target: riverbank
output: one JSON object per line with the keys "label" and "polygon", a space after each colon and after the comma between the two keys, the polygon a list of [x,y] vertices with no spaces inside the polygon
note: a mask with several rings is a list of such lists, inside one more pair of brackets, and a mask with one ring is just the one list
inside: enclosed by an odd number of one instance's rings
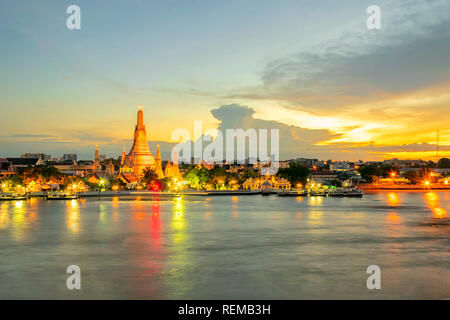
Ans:
{"label": "riverbank", "polygon": [[[80,197],[106,197],[129,196],[152,196],[171,197],[183,195],[186,196],[200,196],[223,195],[254,195],[261,194],[261,190],[213,190],[203,191],[191,190],[179,192],[159,191],[142,191],[129,190],[125,191],[90,191],[82,192],[78,193]],[[33,193],[28,193],[27,196],[30,197],[44,198],[48,194],[45,192],[35,192]]]}
{"label": "riverbank", "polygon": [[450,185],[446,184],[441,184],[419,185],[396,185],[390,184],[382,185],[384,184],[379,185],[369,184],[360,184],[358,189],[361,189],[365,191],[372,191],[385,190],[394,191],[398,190],[417,191],[443,190],[450,190]]}
{"label": "riverbank", "polygon": [[[284,191],[279,194],[280,190],[272,190],[263,193],[260,189],[257,190],[204,190],[200,191],[194,190],[187,190],[179,192],[159,191],[147,191],[141,190],[137,191],[133,190],[119,191],[104,191],[100,192],[96,191],[89,191],[78,193],[81,198],[97,198],[102,197],[106,198],[119,197],[165,197],[170,198],[182,196],[235,196],[266,195],[270,194],[284,196],[297,196],[301,197],[312,196],[320,196],[324,197],[331,196],[340,196],[335,192],[331,194],[325,192],[321,193],[317,192],[313,194],[306,191],[299,191],[297,195],[295,191],[296,190]],[[436,191],[450,191],[449,186],[441,187],[431,187],[427,188],[418,186],[390,186],[372,185],[360,188],[364,193],[368,192],[387,191],[406,191],[427,192],[435,190]],[[47,193],[43,192],[36,192],[32,193],[28,193],[24,198],[46,198]],[[362,196],[363,194],[358,194],[358,196]]]}

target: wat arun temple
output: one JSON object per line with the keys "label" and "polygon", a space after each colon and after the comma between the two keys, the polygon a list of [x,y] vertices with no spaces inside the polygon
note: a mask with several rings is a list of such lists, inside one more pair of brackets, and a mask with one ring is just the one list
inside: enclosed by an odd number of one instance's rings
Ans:
{"label": "wat arun temple", "polygon": [[144,117],[142,105],[139,105],[139,109],[137,115],[137,123],[135,127],[133,143],[131,148],[128,154],[125,153],[125,147],[122,152],[121,165],[118,177],[128,183],[135,183],[139,181],[145,168],[150,168],[155,171],[159,179],[171,177],[181,179],[181,175],[178,166],[176,153],[174,153],[172,165],[169,158],[163,173],[161,155],[159,144],[157,146],[156,157],[152,154],[147,142],[147,138],[146,129],[144,123]]}

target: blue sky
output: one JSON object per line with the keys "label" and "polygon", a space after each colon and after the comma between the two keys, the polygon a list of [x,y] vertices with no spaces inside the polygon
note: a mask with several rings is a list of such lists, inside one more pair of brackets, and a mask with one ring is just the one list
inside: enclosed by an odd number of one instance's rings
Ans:
{"label": "blue sky", "polygon": [[[86,1],[20,1],[3,2],[0,17],[0,40],[3,44],[0,56],[0,109],[2,116],[0,131],[0,156],[13,156],[25,152],[44,152],[57,156],[67,152],[76,152],[85,158],[91,157],[96,143],[110,156],[119,156],[123,146],[129,149],[137,104],[143,103],[150,141],[169,141],[171,132],[180,127],[191,129],[193,120],[202,120],[205,127],[223,127],[224,120],[214,116],[211,111],[222,106],[237,105],[254,109],[254,119],[307,130],[304,137],[314,136],[314,132],[320,132],[320,138],[300,139],[286,136],[280,150],[286,157],[292,155],[343,158],[374,158],[394,156],[430,156],[436,128],[441,128],[443,151],[450,142],[448,107],[449,63],[449,5],[448,1],[262,1]],[[382,30],[369,32],[366,27],[366,8],[373,3],[382,8]],[[65,25],[67,5],[77,4],[81,7],[82,30],[68,30]],[[230,117],[239,115],[230,111]]]}

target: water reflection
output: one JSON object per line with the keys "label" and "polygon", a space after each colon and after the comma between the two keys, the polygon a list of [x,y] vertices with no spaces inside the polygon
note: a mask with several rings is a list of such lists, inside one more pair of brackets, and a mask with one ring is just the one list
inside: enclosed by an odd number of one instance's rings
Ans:
{"label": "water reflection", "polygon": [[121,209],[121,221],[120,228],[113,228],[122,234],[123,230],[123,224],[131,228],[130,232],[123,233],[127,237],[126,246],[124,249],[128,258],[127,263],[127,272],[131,274],[131,280],[130,287],[134,295],[138,297],[145,296],[153,296],[162,290],[158,281],[165,267],[166,257],[165,258],[166,248],[163,244],[162,234],[163,227],[161,221],[161,201],[157,196],[151,201],[143,201],[141,197],[137,197],[134,201],[117,201],[118,207],[113,209],[115,213],[119,209]]}
{"label": "water reflection", "polygon": [[72,200],[69,202],[67,202],[66,207],[66,226],[69,231],[74,234],[78,234],[80,231],[80,221],[79,223],[80,216],[79,209],[79,205],[77,200]]}
{"label": "water reflection", "polygon": [[153,241],[153,245],[156,247],[160,247],[162,243],[161,235],[162,231],[162,226],[160,214],[160,203],[159,198],[152,203],[152,207],[151,228],[151,236]]}
{"label": "water reflection", "polygon": [[192,253],[189,249],[191,245],[188,229],[187,220],[185,214],[185,205],[183,197],[174,198],[172,218],[170,222],[170,226],[173,246],[170,246],[169,255],[166,268],[167,272],[174,272],[174,275],[177,280],[172,282],[170,277],[165,279],[168,291],[168,295],[170,299],[177,298],[184,296],[186,291],[190,290],[192,280],[186,275],[193,270],[188,267],[193,259]]}
{"label": "water reflection", "polygon": [[310,201],[309,201],[311,205],[315,206],[319,206],[321,205],[323,201],[323,197],[319,196],[312,196],[310,197],[309,198]]}
{"label": "water reflection", "polygon": [[101,202],[100,207],[99,221],[103,223],[104,224],[108,222],[108,211],[106,206],[103,202],[102,204]]}
{"label": "water reflection", "polygon": [[397,214],[399,213],[393,212],[389,212],[389,214],[387,216],[387,222],[390,224],[400,224],[401,222],[401,217]]}
{"label": "water reflection", "polygon": [[173,236],[173,240],[175,244],[182,244],[185,240],[186,235],[185,234],[184,230],[186,226],[186,223],[184,215],[182,199],[183,198],[179,197],[174,199],[175,202],[173,212],[174,213],[172,219],[171,223],[171,227],[175,232]]}
{"label": "water reflection", "polygon": [[439,219],[447,217],[447,211],[443,208],[441,207],[440,202],[439,195],[435,192],[427,192],[424,196],[425,201],[427,205],[431,210],[434,218],[438,218]]}
{"label": "water reflection", "polygon": [[231,208],[232,214],[232,216],[235,220],[236,219],[239,217],[238,197],[236,196],[234,196],[231,198],[232,202]]}
{"label": "water reflection", "polygon": [[112,207],[114,208],[118,208],[119,206],[119,197],[116,196],[112,198]]}
{"label": "water reflection", "polygon": [[401,202],[399,194],[395,192],[388,192],[386,195],[387,199],[387,203],[391,206],[398,206],[400,203]]}
{"label": "water reflection", "polygon": [[20,241],[24,239],[25,238],[26,220],[24,201],[15,201],[14,206],[13,216],[12,218],[13,234],[14,238],[16,241]]}
{"label": "water reflection", "polygon": [[0,230],[8,228],[9,224],[9,215],[7,211],[2,209],[0,212]]}

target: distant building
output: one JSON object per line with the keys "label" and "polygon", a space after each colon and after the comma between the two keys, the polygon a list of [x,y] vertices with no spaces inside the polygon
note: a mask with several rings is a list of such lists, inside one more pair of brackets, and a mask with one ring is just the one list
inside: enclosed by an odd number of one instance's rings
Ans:
{"label": "distant building", "polygon": [[400,177],[395,177],[393,178],[379,178],[377,182],[379,183],[377,184],[385,184],[389,185],[396,184],[407,184],[411,182],[408,179]]}
{"label": "distant building", "polygon": [[38,165],[44,165],[45,163],[44,161],[38,158],[6,158],[7,161],[10,162],[14,170],[18,170],[16,169],[21,168],[32,167]]}
{"label": "distant building", "polygon": [[279,161],[279,168],[281,169],[285,168],[289,168],[290,162],[291,161]]}
{"label": "distant building", "polygon": [[440,175],[446,175],[450,174],[450,168],[437,168],[439,169],[434,169],[434,172]]}
{"label": "distant building", "polygon": [[71,154],[64,154],[62,160],[65,161],[75,161],[76,163],[77,159],[77,154],[73,154],[73,153]]}
{"label": "distant building", "polygon": [[4,176],[14,174],[14,169],[11,162],[9,161],[5,158],[0,158],[0,176]]}
{"label": "distant building", "polygon": [[51,159],[51,155],[47,155],[42,153],[25,153],[20,156],[20,158],[29,159],[40,159],[44,161],[50,161]]}
{"label": "distant building", "polygon": [[330,170],[311,170],[310,173],[310,178],[314,181],[319,183],[323,183],[325,184],[330,182],[333,180],[337,179],[338,175],[334,173]]}
{"label": "distant building", "polygon": [[69,160],[67,161],[49,161],[45,163],[47,166],[51,166],[56,168],[59,171],[64,174],[71,175],[77,175],[77,171],[76,169],[77,163],[73,161]]}
{"label": "distant building", "polygon": [[350,162],[342,161],[335,161],[337,162],[332,162],[330,165],[330,170],[336,172],[351,172],[354,170],[354,166],[349,163]]}
{"label": "distant building", "polygon": [[106,169],[105,169],[107,176],[110,176],[111,177],[115,175],[115,168],[113,164],[112,163],[111,158],[109,162],[106,166]]}
{"label": "distant building", "polygon": [[420,167],[427,166],[428,164],[426,161],[422,160],[400,160],[396,158],[392,159],[384,160],[382,164],[394,166],[400,168],[416,167]]}
{"label": "distant building", "polygon": [[297,159],[290,160],[290,162],[295,162],[300,164],[306,167],[313,168],[313,167],[317,167],[320,163],[321,162],[317,159],[299,158],[295,158]]}

